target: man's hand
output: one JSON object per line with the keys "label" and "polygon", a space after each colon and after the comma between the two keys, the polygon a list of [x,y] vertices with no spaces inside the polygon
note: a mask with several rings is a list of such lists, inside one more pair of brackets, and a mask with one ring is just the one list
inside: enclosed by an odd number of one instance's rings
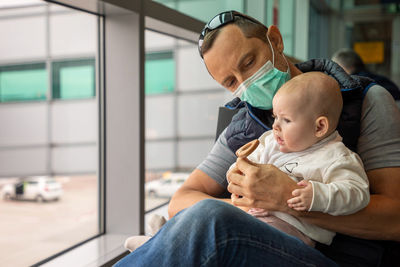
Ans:
{"label": "man's hand", "polygon": [[309,211],[312,202],[313,196],[313,190],[312,183],[306,180],[301,181],[296,184],[303,187],[302,188],[293,190],[292,195],[295,196],[287,201],[289,207],[295,210],[300,211]]}
{"label": "man's hand", "polygon": [[292,197],[291,192],[295,189],[300,188],[296,183],[283,172],[271,164],[259,164],[251,162],[245,158],[238,158],[236,164],[227,174],[227,178],[229,182],[228,190],[232,195],[232,203],[236,206],[255,208],[262,208],[271,211],[286,211],[290,210],[287,204],[287,200]]}

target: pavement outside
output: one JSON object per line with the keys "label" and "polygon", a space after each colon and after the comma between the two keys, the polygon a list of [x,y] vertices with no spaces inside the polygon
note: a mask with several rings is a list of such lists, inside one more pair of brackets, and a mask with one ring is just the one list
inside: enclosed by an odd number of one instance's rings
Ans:
{"label": "pavement outside", "polygon": [[73,177],[60,177],[55,179],[63,184],[64,193],[59,201],[46,202],[40,203],[32,201],[0,200],[0,261],[2,266],[29,266],[87,239],[99,233],[98,220],[98,207],[97,176],[75,176]]}
{"label": "pavement outside", "polygon": [[[97,175],[90,176],[56,177],[56,180],[62,183],[64,192],[60,200],[40,203],[32,201],[4,200],[0,198],[0,266],[11,266],[15,267],[32,265],[53,255],[92,237],[99,233],[98,186]],[[146,197],[145,206],[146,210],[150,210],[169,200],[168,198],[154,198]],[[0,178],[0,190],[2,184],[9,181]]]}

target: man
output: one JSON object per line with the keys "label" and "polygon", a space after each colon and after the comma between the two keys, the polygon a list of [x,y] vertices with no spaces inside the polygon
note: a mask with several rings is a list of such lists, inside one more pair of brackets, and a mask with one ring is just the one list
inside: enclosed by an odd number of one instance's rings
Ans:
{"label": "man", "polygon": [[[287,60],[283,53],[284,47],[281,35],[276,25],[267,28],[255,20],[237,12],[222,12],[209,22],[200,36],[199,51],[210,74],[215,80],[245,102],[234,101],[230,105],[241,109],[225,131],[221,134],[207,158],[193,172],[171,200],[169,207],[170,219],[158,233],[145,244],[119,262],[118,266],[229,266],[337,266],[329,257],[341,265],[377,266],[382,263],[385,247],[379,243],[340,235],[334,241],[331,247],[320,247],[326,256],[316,249],[306,245],[298,239],[279,231],[238,209],[261,208],[268,210],[286,212],[331,231],[366,239],[389,240],[400,241],[400,133],[400,113],[390,95],[383,88],[376,85],[370,87],[370,81],[350,77],[334,63],[326,61],[314,61],[296,66]],[[235,168],[228,173],[230,184],[226,183],[225,174],[232,163],[236,161],[234,149],[254,138],[272,125],[273,120],[269,115],[273,95],[286,80],[303,72],[298,67],[305,71],[317,70],[324,71],[334,77],[343,89],[346,116],[341,117],[342,129],[348,146],[354,149],[358,146],[358,151],[365,164],[371,188],[371,201],[367,207],[356,214],[345,216],[332,216],[315,212],[296,212],[288,207],[287,202],[297,185],[285,174],[272,165],[255,164],[243,159],[238,160]],[[348,97],[347,93],[354,84],[358,88]],[[359,91],[367,91],[364,99],[360,98]]]}
{"label": "man", "polygon": [[397,85],[387,78],[381,75],[369,72],[366,67],[360,56],[354,51],[350,49],[341,49],[332,56],[332,60],[339,64],[348,74],[361,76],[368,77],[374,80],[378,84],[388,90],[396,101],[400,99],[400,90]]}

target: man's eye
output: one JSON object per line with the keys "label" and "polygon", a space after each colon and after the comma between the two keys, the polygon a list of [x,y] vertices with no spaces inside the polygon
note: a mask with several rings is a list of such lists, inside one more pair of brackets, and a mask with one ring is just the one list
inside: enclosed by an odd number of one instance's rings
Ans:
{"label": "man's eye", "polygon": [[229,81],[228,80],[227,87],[230,88],[231,88],[235,86],[236,82],[234,79]]}
{"label": "man's eye", "polygon": [[252,59],[250,60],[245,63],[245,67],[247,68],[251,66],[253,64],[254,60]]}

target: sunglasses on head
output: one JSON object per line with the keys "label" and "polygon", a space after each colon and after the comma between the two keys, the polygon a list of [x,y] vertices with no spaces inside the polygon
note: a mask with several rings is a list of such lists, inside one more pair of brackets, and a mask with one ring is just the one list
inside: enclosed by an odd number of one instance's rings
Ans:
{"label": "sunglasses on head", "polygon": [[254,23],[259,24],[265,27],[262,23],[255,19],[251,17],[236,11],[226,11],[219,14],[218,14],[214,17],[206,24],[201,33],[199,37],[198,44],[198,48],[201,58],[203,58],[202,47],[205,36],[208,32],[216,29],[222,26],[235,21],[235,17],[241,17],[250,21]]}

